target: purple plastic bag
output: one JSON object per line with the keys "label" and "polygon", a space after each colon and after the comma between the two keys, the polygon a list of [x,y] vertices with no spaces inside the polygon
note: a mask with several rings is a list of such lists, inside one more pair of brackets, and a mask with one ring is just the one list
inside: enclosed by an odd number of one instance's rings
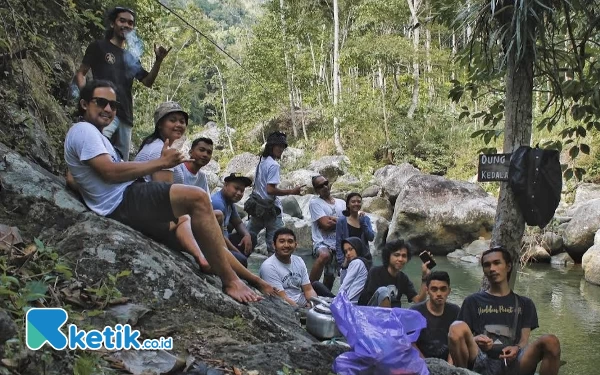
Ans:
{"label": "purple plastic bag", "polygon": [[357,306],[348,301],[345,295],[341,293],[331,303],[331,311],[340,331],[345,337],[352,350],[337,357],[333,365],[333,371],[339,375],[430,375],[426,364],[412,344],[418,339],[421,330],[426,327],[426,319],[417,311],[398,308],[388,308]]}

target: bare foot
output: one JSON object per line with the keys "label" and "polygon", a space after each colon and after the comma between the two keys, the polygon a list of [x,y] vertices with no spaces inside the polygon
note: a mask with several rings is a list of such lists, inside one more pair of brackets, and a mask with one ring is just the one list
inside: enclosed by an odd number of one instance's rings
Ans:
{"label": "bare foot", "polygon": [[257,287],[264,295],[271,296],[278,296],[277,291],[269,284],[261,279],[262,280],[258,283]]}
{"label": "bare foot", "polygon": [[238,279],[226,284],[224,284],[223,288],[224,292],[235,300],[239,302],[245,303],[250,302],[257,302],[263,299],[263,298],[252,291],[244,282]]}

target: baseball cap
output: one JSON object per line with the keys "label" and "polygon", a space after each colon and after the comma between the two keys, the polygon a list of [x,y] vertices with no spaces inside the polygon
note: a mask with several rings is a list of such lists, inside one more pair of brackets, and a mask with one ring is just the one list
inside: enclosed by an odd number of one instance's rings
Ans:
{"label": "baseball cap", "polygon": [[187,124],[189,117],[188,113],[184,111],[182,107],[178,103],[173,101],[165,102],[160,104],[154,113],[154,122],[156,126],[160,120],[168,114],[175,112],[181,112],[184,116]]}
{"label": "baseball cap", "polygon": [[228,182],[239,181],[241,182],[247,187],[252,185],[252,180],[249,178],[240,173],[231,173],[230,175],[224,178],[224,182]]}

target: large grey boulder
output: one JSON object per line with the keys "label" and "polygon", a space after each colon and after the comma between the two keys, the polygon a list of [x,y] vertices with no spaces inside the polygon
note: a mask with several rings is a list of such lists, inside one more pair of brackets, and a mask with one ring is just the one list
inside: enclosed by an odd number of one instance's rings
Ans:
{"label": "large grey boulder", "polygon": [[346,156],[326,156],[319,159],[312,161],[309,166],[308,169],[316,172],[322,175],[328,179],[332,182],[336,180],[338,177],[343,175],[347,173],[350,162],[349,158]]}
{"label": "large grey boulder", "polygon": [[393,204],[408,180],[412,177],[421,173],[418,169],[407,163],[404,163],[400,165],[388,165],[377,170],[374,174],[374,181],[381,186],[384,195],[388,197]]}
{"label": "large grey boulder", "polygon": [[541,244],[550,254],[554,255],[559,253],[564,249],[564,244],[563,237],[555,233],[551,232],[545,232],[542,236]]}
{"label": "large grey boulder", "polygon": [[575,193],[574,206],[591,200],[600,198],[600,184],[586,183],[582,183],[577,186]]}
{"label": "large grey boulder", "polygon": [[246,152],[244,153],[237,155],[232,158],[223,172],[223,176],[227,176],[232,173],[240,173],[254,181],[256,169],[259,161],[259,156]]}
{"label": "large grey boulder", "polygon": [[296,165],[304,156],[306,152],[302,149],[290,147],[289,147],[287,148],[286,148],[282,155],[282,165],[288,166],[292,165]]}
{"label": "large grey boulder", "polygon": [[600,230],[598,230],[595,235],[594,245],[588,249],[585,253],[582,258],[582,265],[584,272],[584,277],[586,281],[592,284],[600,286]]}
{"label": "large grey boulder", "polygon": [[468,255],[479,257],[481,256],[481,254],[490,248],[490,240],[482,239],[484,238],[479,238],[471,243],[467,246],[466,246],[464,250],[467,256]]}
{"label": "large grey boulder", "polygon": [[361,194],[361,195],[363,198],[374,197],[378,196],[381,187],[377,185],[371,185],[363,190]]}
{"label": "large grey boulder", "polygon": [[567,251],[573,258],[576,262],[580,260],[582,255],[593,245],[594,237],[595,233],[600,229],[600,198],[588,201],[583,203],[574,211],[572,220],[567,223],[564,233],[564,244]]}
{"label": "large grey boulder", "polygon": [[317,196],[313,194],[306,194],[302,196],[297,196],[295,197],[302,211],[303,216],[306,220],[310,220],[310,218],[311,218],[309,205],[311,200]]}
{"label": "large grey boulder", "polygon": [[376,214],[384,218],[388,221],[392,219],[393,213],[393,207],[388,199],[381,197],[369,197],[362,199],[362,210],[368,213]]}
{"label": "large grey boulder", "polygon": [[480,237],[490,237],[496,209],[496,200],[477,185],[460,181],[449,180],[439,176],[417,174],[407,181],[397,199],[389,231],[388,240],[399,239],[409,240],[419,247],[428,249],[436,255],[444,255]]}
{"label": "large grey boulder", "polygon": [[233,137],[236,131],[236,130],[230,127],[226,128],[222,126],[218,126],[214,121],[210,121],[206,124],[204,129],[188,136],[188,139],[190,143],[196,138],[203,137],[211,139],[214,143],[216,149],[222,149],[228,147],[228,143],[226,130],[229,132],[229,136]]}
{"label": "large grey boulder", "polygon": [[303,215],[302,210],[299,205],[298,202],[294,196],[287,196],[281,198],[281,201],[284,213],[296,218],[303,219]]}
{"label": "large grey boulder", "polygon": [[218,175],[220,173],[221,169],[220,165],[219,164],[216,160],[212,159],[211,159],[209,163],[200,169],[206,173],[207,172],[213,173]]}
{"label": "large grey boulder", "polygon": [[282,176],[280,185],[278,186],[282,189],[291,189],[300,186],[304,185],[303,191],[308,194],[314,194],[314,190],[312,186],[312,177],[318,175],[317,172],[305,169],[299,169],[301,170],[296,170]]}

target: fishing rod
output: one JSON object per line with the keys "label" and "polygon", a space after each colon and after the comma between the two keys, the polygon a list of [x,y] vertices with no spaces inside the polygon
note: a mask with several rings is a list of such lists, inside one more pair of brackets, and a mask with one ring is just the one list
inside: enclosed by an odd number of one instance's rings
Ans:
{"label": "fishing rod", "polygon": [[232,60],[258,84],[266,91],[267,91],[266,87],[260,82],[253,77],[251,72],[250,72],[243,67],[242,64],[221,47],[214,41],[191,24],[171,8],[164,4],[159,0],[154,0],[169,12],[175,16],[196,32],[207,40],[219,50]]}

